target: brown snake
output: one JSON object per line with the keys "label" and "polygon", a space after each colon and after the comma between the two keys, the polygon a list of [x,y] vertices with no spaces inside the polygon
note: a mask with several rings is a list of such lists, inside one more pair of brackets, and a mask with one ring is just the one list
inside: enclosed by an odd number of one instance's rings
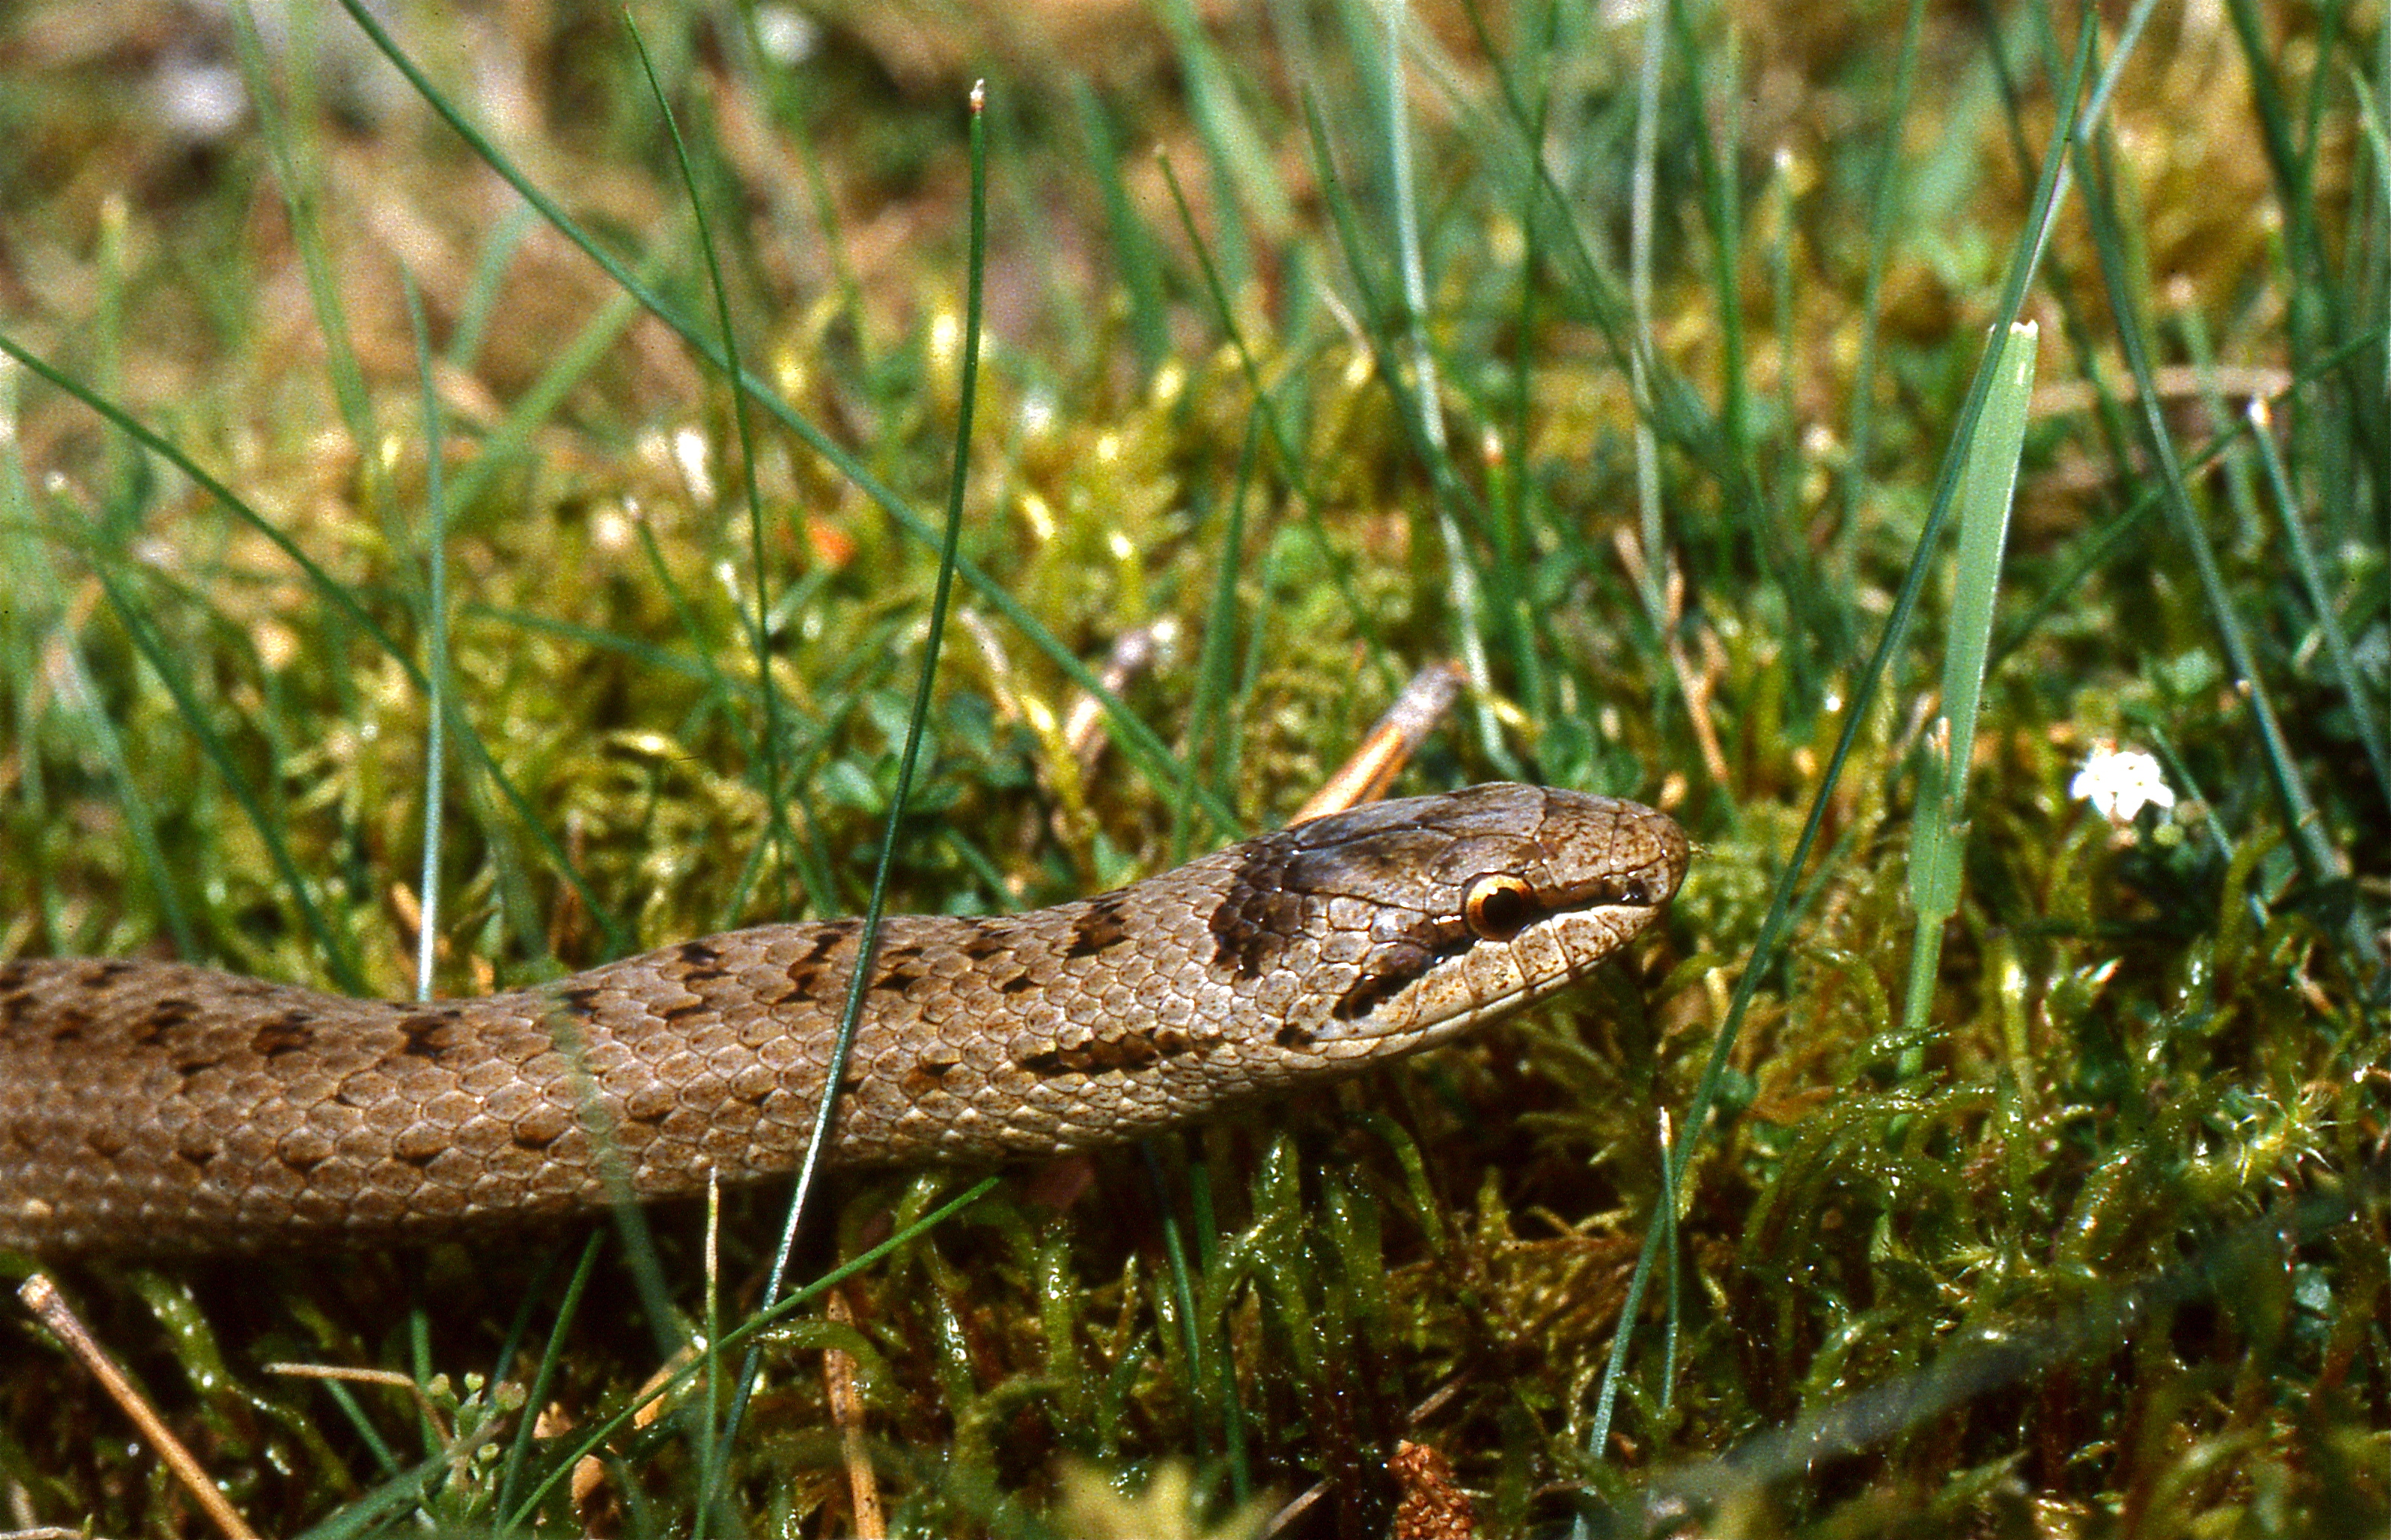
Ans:
{"label": "brown snake", "polygon": [[[368,1236],[433,1236],[479,1223],[592,1209],[607,1202],[609,1163],[643,1199],[793,1170],[818,1106],[860,926],[847,921],[758,926],[666,948],[514,993],[429,1003],[362,1002],[166,962],[74,959],[0,964],[0,1248],[54,1256],[97,1251],[196,1253]],[[839,1164],[981,1163],[1120,1141],[1429,1046],[1560,990],[1641,932],[1677,888],[1688,858],[1685,835],[1667,816],[1633,803],[1539,787],[1498,784],[1366,807],[1254,838],[1120,890],[1010,917],[900,916],[885,921],[840,1106],[833,1159]]]}

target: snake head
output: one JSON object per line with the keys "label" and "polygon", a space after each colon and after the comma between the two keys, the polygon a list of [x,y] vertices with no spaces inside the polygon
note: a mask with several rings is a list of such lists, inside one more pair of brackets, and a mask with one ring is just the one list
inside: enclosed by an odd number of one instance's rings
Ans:
{"label": "snake head", "polygon": [[1274,1046],[1299,1061],[1376,1058],[1421,1048],[1561,990],[1644,930],[1676,891],[1687,865],[1687,839],[1672,818],[1634,802],[1547,788],[1498,783],[1442,795],[1386,802],[1309,822],[1235,848],[1236,866],[1210,922],[1216,962],[1251,1008],[1276,1021]]}

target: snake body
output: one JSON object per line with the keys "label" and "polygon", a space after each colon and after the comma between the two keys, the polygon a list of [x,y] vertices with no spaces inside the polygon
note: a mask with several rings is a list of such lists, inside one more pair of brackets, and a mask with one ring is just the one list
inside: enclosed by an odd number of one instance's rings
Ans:
{"label": "snake body", "polygon": [[[70,959],[0,964],[0,1247],[53,1256],[95,1252],[197,1253],[368,1237],[418,1236],[602,1206],[615,1179],[645,1199],[792,1170],[821,1100],[861,926],[844,921],[758,926],[669,947],[513,993],[428,1003],[357,1001],[168,962]],[[1544,788],[1502,783],[1371,806],[1256,837],[1118,891],[1008,917],[891,916],[882,926],[830,1154],[837,1164],[981,1163],[1117,1142],[1426,1047],[1559,990],[1642,931],[1678,886],[1688,848],[1674,822],[1637,804]]]}

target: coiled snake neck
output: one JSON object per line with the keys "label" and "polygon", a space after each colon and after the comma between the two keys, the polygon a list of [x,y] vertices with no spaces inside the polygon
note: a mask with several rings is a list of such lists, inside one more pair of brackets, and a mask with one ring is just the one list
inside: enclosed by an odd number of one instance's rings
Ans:
{"label": "coiled snake neck", "polygon": [[[860,925],[844,921],[758,926],[667,947],[523,991],[429,1003],[357,1001],[178,964],[120,960],[21,961],[0,965],[0,1247],[54,1256],[99,1251],[178,1254],[441,1233],[602,1206],[611,1163],[641,1198],[793,1170],[821,1098]],[[1685,835],[1667,816],[1629,802],[1532,786],[1495,784],[1370,806],[1260,836],[1122,889],[1015,916],[893,916],[884,923],[831,1152],[837,1164],[985,1163],[1125,1140],[1427,1047],[1560,990],[1641,932],[1677,888],[1688,858]]]}

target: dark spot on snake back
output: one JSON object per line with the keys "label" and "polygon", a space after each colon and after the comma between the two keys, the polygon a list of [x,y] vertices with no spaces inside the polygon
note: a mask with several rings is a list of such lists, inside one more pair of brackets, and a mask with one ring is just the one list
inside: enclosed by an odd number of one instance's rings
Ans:
{"label": "dark spot on snake back", "polygon": [[924,1058],[918,1061],[907,1070],[902,1080],[902,1087],[908,1096],[919,1098],[944,1088],[945,1080],[961,1064],[958,1058]]}
{"label": "dark spot on snake back", "polygon": [[170,996],[156,1002],[137,1024],[135,1040],[146,1044],[155,1044],[166,1033],[187,1023],[199,1014],[197,1002],[179,996]]}
{"label": "dark spot on snake back", "polygon": [[890,967],[871,987],[875,990],[890,990],[901,993],[922,979],[923,976],[920,972],[901,966]]}
{"label": "dark spot on snake back", "polygon": [[455,1016],[452,1012],[418,1012],[401,1017],[396,1026],[406,1040],[401,1052],[407,1056],[436,1060],[454,1044],[454,1032],[446,1030],[454,1026]]}
{"label": "dark spot on snake back", "polygon": [[1049,1079],[1070,1073],[1089,1075],[1141,1069],[1164,1058],[1189,1052],[1193,1045],[1183,1035],[1157,1033],[1095,1039],[1072,1047],[1056,1047],[1019,1060],[1021,1068],[1040,1078]]}
{"label": "dark spot on snake back", "polygon": [[305,1011],[294,1008],[259,1025],[252,1038],[250,1048],[261,1056],[271,1059],[304,1049],[312,1043],[314,1037],[312,1018]]}
{"label": "dark spot on snake back", "polygon": [[1090,903],[1073,918],[1072,938],[1066,951],[1066,956],[1076,958],[1096,955],[1128,939],[1129,931],[1122,918],[1119,894],[1108,894]]}
{"label": "dark spot on snake back", "polygon": [[78,1005],[63,1005],[51,1012],[52,1028],[51,1036],[57,1042],[73,1042],[81,1040],[92,1024],[94,1019],[90,1012]]}
{"label": "dark spot on snake back", "polygon": [[792,964],[787,971],[792,986],[791,991],[773,1002],[777,1006],[808,1002],[816,998],[818,985],[824,970],[821,964],[809,957]]}
{"label": "dark spot on snake back", "polygon": [[808,952],[791,967],[793,977],[798,969],[820,964],[844,940],[855,932],[859,923],[849,919],[824,924],[815,935]]}
{"label": "dark spot on snake back", "polygon": [[707,940],[699,939],[683,943],[678,950],[678,956],[682,963],[691,967],[710,967],[721,960],[721,952]]}
{"label": "dark spot on snake back", "polygon": [[85,989],[95,990],[105,989],[125,974],[134,971],[135,964],[123,959],[110,959],[97,963],[83,973],[78,981]]}

